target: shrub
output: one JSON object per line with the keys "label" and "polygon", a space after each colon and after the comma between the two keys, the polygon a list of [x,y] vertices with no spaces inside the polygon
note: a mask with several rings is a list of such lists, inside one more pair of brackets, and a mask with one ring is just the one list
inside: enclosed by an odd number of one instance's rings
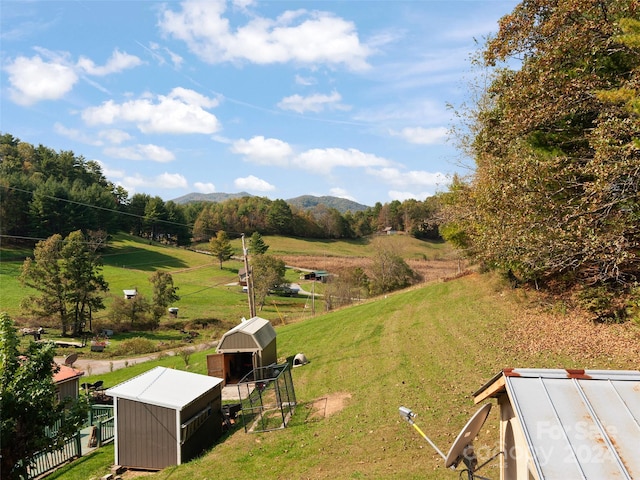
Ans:
{"label": "shrub", "polygon": [[156,352],[159,350],[155,342],[145,338],[137,337],[129,339],[125,340],[113,346],[110,352],[113,356],[136,355]]}

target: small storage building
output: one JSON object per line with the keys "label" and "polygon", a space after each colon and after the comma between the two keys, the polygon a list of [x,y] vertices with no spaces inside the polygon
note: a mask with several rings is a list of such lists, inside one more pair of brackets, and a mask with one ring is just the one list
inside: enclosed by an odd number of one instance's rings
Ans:
{"label": "small storage building", "polygon": [[569,370],[559,369],[504,369],[473,395],[476,404],[488,398],[496,398],[500,409],[500,422],[501,480],[539,480],[640,478],[640,371]]}
{"label": "small storage building", "polygon": [[207,355],[208,373],[211,376],[223,378],[226,383],[236,383],[253,370],[268,366],[277,362],[276,332],[269,320],[257,316],[248,320],[244,320],[233,328],[225,333],[221,339],[216,350],[217,354]]}
{"label": "small storage building", "polygon": [[157,367],[107,390],[106,394],[114,398],[115,434],[115,464],[130,468],[157,470],[173,465],[178,465],[192,459],[214,444],[222,435],[221,391],[222,379],[163,367]]}
{"label": "small storage building", "polygon": [[84,375],[84,371],[77,370],[67,365],[58,365],[59,369],[56,373],[53,374],[53,380],[56,390],[57,400],[60,401],[68,397],[75,399],[79,396],[79,378]]}

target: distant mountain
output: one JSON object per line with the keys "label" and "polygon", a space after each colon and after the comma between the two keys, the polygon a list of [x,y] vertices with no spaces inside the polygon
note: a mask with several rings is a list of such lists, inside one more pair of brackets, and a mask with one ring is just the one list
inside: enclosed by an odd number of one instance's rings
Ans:
{"label": "distant mountain", "polygon": [[193,192],[172,200],[175,204],[185,204],[193,202],[207,202],[220,203],[233,198],[249,197],[254,196],[246,192],[232,193],[207,193],[209,194]]}
{"label": "distant mountain", "polygon": [[[350,211],[353,213],[366,210],[368,206],[343,198],[331,196],[324,196],[318,197],[310,195],[304,195],[290,199],[285,200],[288,204],[303,210],[309,210],[321,205],[338,210],[342,214]],[[209,202],[220,203],[233,198],[239,198],[253,195],[246,192],[232,193],[211,193],[207,194],[193,192],[172,200],[174,202],[178,204],[184,204],[194,202]]]}
{"label": "distant mountain", "polygon": [[334,208],[343,214],[349,211],[353,213],[366,210],[368,206],[356,202],[348,199],[331,196],[324,196],[318,197],[310,195],[301,196],[286,200],[291,205],[304,210],[312,209],[319,205],[324,205],[329,208]]}

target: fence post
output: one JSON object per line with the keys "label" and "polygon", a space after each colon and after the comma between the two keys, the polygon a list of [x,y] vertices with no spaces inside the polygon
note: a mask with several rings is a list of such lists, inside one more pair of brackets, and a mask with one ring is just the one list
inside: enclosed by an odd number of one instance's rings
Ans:
{"label": "fence post", "polygon": [[77,457],[80,458],[82,455],[81,436],[81,432],[79,429],[74,436],[76,449],[77,453]]}
{"label": "fence post", "polygon": [[97,423],[96,428],[96,438],[97,440],[96,445],[98,448],[102,446],[102,426],[103,422],[101,418]]}

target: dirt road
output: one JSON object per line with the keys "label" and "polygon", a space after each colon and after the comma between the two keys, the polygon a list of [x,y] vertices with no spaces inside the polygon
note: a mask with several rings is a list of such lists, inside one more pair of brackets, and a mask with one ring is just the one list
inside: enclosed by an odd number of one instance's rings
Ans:
{"label": "dirt road", "polygon": [[[78,358],[73,364],[73,368],[83,371],[87,375],[99,375],[130,366],[148,361],[157,359],[161,355],[167,355],[171,356],[176,355],[180,349],[176,350],[157,352],[146,355],[127,358],[109,359]],[[183,348],[192,348],[198,351],[206,350],[215,346],[217,342],[209,342],[185,347]],[[64,364],[65,357],[54,357],[55,362],[59,364]]]}

